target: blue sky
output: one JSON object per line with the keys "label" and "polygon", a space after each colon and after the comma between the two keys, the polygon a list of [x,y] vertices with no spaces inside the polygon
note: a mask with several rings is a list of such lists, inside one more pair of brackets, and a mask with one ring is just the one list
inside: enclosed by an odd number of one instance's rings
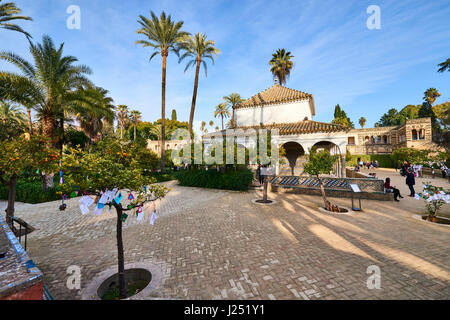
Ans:
{"label": "blue sky", "polygon": [[[315,99],[317,121],[332,121],[334,106],[338,103],[356,124],[360,116],[365,116],[370,127],[390,108],[422,103],[423,91],[430,87],[436,87],[442,94],[437,103],[450,100],[450,73],[437,73],[437,64],[450,57],[450,2],[446,0],[420,1],[380,1],[376,0],[340,1],[315,0],[303,1],[242,1],[238,0],[210,1],[78,0],[15,0],[16,4],[28,15],[34,18],[34,22],[20,22],[21,26],[32,34],[35,41],[40,41],[43,34],[49,34],[56,43],[65,42],[65,53],[78,57],[81,63],[90,66],[94,72],[91,78],[96,84],[109,90],[116,104],[125,104],[142,112],[144,121],[153,121],[160,117],[161,89],[161,59],[159,55],[149,62],[151,50],[133,44],[140,37],[136,34],[138,14],[149,16],[150,9],[159,14],[163,9],[175,20],[183,20],[185,30],[191,33],[202,32],[215,42],[221,52],[214,65],[208,64],[208,78],[201,72],[195,118],[197,122],[213,120],[219,126],[220,120],[213,117],[214,107],[221,102],[223,96],[236,92],[247,98],[273,85],[273,79],[269,71],[268,61],[276,49],[285,48],[294,54],[294,68],[286,86],[313,94]],[[178,64],[177,56],[171,55],[168,62],[166,107],[168,116],[174,107],[177,111],[179,120],[188,120],[194,80],[194,68],[184,73],[185,64]],[[14,52],[29,58],[26,38],[9,31],[0,31],[0,49]],[[81,10],[81,30],[71,30],[66,27],[67,14],[66,10],[69,5],[78,5]],[[368,5],[379,5],[381,12],[381,29],[369,30],[366,25]],[[0,70],[15,70],[9,64],[0,61]]]}

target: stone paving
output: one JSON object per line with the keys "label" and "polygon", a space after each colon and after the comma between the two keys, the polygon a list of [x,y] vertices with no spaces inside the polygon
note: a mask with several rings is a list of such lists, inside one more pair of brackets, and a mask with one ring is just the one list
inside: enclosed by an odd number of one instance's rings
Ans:
{"label": "stone paving", "polygon": [[[397,203],[383,201],[363,200],[363,211],[349,215],[325,214],[319,211],[321,197],[289,194],[269,194],[269,198],[277,200],[276,204],[268,206],[251,203],[252,199],[261,198],[261,191],[234,192],[182,187],[168,182],[173,189],[158,206],[158,218],[153,226],[149,225],[150,207],[146,208],[144,221],[138,222],[131,216],[124,225],[125,263],[148,262],[159,265],[163,272],[163,282],[160,288],[151,293],[150,298],[204,299],[450,299],[450,258],[449,253],[450,227],[422,222],[411,217],[413,213],[420,214],[425,212],[423,202],[409,198]],[[81,290],[69,290],[66,286],[68,266],[79,265],[82,271],[82,290],[101,272],[116,264],[115,214],[109,214],[106,209],[102,216],[81,215],[77,199],[70,199],[64,212],[58,210],[59,201],[36,205],[18,204],[16,214],[39,229],[29,235],[28,253],[45,275],[45,282],[56,299],[81,299]],[[381,289],[368,289],[366,284],[369,276],[366,272],[370,265],[377,265],[381,271]],[[349,199],[330,199],[341,205],[349,206]],[[442,209],[450,213],[449,204]]]}

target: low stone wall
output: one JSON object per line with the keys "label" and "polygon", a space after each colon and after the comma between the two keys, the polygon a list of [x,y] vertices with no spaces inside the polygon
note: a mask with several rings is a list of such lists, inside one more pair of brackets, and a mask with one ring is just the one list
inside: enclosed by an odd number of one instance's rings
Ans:
{"label": "low stone wall", "polygon": [[373,177],[369,175],[359,171],[358,172],[352,169],[348,168],[346,168],[346,177],[349,178],[373,178]]}
{"label": "low stone wall", "polygon": [[[272,185],[271,188],[272,192],[281,193],[288,193],[299,194],[314,195],[321,196],[321,190],[317,188],[298,187],[289,187]],[[359,193],[362,199],[390,201],[394,199],[393,193],[375,192],[363,192],[365,191]],[[352,191],[327,189],[326,192],[327,196],[333,197],[344,198],[352,198]],[[357,196],[355,193],[355,199]]]}
{"label": "low stone wall", "polygon": [[5,222],[4,218],[0,214],[0,233],[2,233],[2,243],[6,249],[6,255],[0,259],[0,300],[43,300],[43,275],[39,269],[34,264],[20,244],[18,240]]}
{"label": "low stone wall", "polygon": [[[422,174],[425,175],[432,176],[432,169],[427,167],[423,167],[422,170]],[[434,169],[435,173],[435,177],[442,177],[442,170],[440,169]]]}

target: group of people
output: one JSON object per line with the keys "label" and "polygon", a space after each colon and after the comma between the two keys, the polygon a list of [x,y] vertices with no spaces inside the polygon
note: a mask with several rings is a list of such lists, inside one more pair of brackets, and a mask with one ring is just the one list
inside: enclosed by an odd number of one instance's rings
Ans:
{"label": "group of people", "polygon": [[[423,165],[421,164],[410,164],[410,163],[406,161],[404,162],[403,162],[400,168],[400,173],[401,175],[406,177],[408,173],[409,170],[411,170],[414,175],[414,177],[422,177],[423,175],[422,176]],[[398,168],[398,163],[395,163],[394,168],[395,166],[396,172]]]}
{"label": "group of people", "polygon": [[355,168],[355,171],[360,171],[362,167],[363,168],[367,167],[367,169],[374,168],[379,168],[379,164],[377,160],[373,161],[367,161],[365,162],[359,159]]}

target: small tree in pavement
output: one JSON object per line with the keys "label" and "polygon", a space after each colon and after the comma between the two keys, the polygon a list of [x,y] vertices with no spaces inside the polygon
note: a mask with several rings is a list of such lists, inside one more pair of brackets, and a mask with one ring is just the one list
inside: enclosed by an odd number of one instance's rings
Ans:
{"label": "small tree in pavement", "polygon": [[327,200],[326,195],[325,189],[321,177],[320,179],[320,174],[328,174],[332,171],[333,165],[337,160],[338,156],[329,154],[331,153],[327,150],[316,151],[316,148],[312,148],[310,151],[309,159],[307,163],[304,164],[304,172],[317,177],[319,181],[322,196],[326,210],[331,211],[337,211],[337,206],[333,205]]}
{"label": "small tree in pavement", "polygon": [[125,280],[124,253],[122,234],[122,224],[128,216],[127,212],[135,210],[136,208],[143,207],[146,202],[155,201],[164,197],[170,189],[162,185],[150,184],[156,182],[154,178],[142,175],[142,170],[138,165],[133,162],[127,167],[117,159],[106,154],[90,153],[75,149],[70,149],[68,154],[63,158],[63,167],[66,172],[65,182],[63,188],[66,193],[70,193],[77,190],[83,194],[90,194],[100,197],[106,192],[110,191],[117,187],[117,195],[122,192],[135,192],[134,198],[127,205],[123,205],[127,198],[126,195],[122,197],[125,201],[116,201],[116,194],[103,205],[115,208],[117,217],[116,232],[118,259],[119,293],[119,298],[123,299],[127,297],[127,288]]}

